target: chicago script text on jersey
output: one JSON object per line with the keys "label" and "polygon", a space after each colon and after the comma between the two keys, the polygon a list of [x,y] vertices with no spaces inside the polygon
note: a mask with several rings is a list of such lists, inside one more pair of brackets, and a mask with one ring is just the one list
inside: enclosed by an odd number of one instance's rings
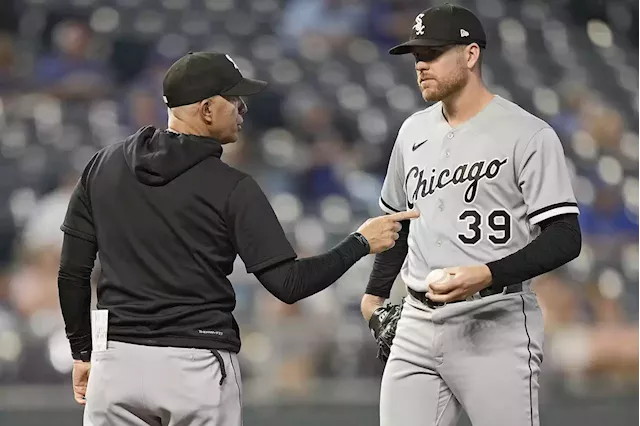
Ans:
{"label": "chicago script text on jersey", "polygon": [[425,177],[425,169],[414,166],[408,171],[405,180],[406,195],[410,195],[410,189],[415,187],[408,203],[410,209],[413,208],[413,204],[420,198],[424,198],[451,184],[458,185],[470,182],[465,192],[464,197],[465,202],[469,203],[473,202],[477,194],[477,190],[480,180],[485,179],[490,180],[495,178],[499,174],[501,167],[508,162],[508,158],[501,159],[494,159],[488,162],[483,160],[472,164],[468,163],[459,164],[452,172],[449,168],[444,168],[438,174],[435,168],[431,168],[431,173]]}

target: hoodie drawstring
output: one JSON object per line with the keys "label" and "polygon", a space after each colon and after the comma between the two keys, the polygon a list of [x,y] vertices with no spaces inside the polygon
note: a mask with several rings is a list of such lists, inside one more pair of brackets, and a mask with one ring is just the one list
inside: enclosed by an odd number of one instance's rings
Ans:
{"label": "hoodie drawstring", "polygon": [[217,360],[220,366],[221,372],[222,377],[219,383],[221,385],[222,385],[227,376],[227,375],[224,362],[222,357],[220,353],[216,350],[214,349],[209,350],[211,351],[214,356]]}

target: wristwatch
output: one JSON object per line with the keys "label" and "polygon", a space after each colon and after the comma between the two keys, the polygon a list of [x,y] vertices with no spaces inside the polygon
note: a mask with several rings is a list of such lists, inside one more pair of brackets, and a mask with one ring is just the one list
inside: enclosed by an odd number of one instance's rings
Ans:
{"label": "wristwatch", "polygon": [[368,240],[360,233],[356,231],[352,233],[358,240],[366,249],[367,254],[369,254],[371,250]]}

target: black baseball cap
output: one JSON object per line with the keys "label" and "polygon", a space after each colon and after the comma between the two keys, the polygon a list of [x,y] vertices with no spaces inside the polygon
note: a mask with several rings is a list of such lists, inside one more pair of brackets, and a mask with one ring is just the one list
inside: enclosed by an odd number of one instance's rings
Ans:
{"label": "black baseball cap", "polygon": [[486,48],[486,34],[481,22],[473,12],[463,7],[446,3],[447,4],[426,9],[417,16],[411,30],[410,40],[392,48],[389,53],[393,55],[400,55],[410,53],[414,47],[434,47],[451,45],[476,43],[482,48]]}
{"label": "black baseball cap", "polygon": [[267,86],[267,82],[243,77],[237,66],[228,54],[213,52],[190,52],[172,64],[166,73],[163,82],[163,100],[169,108],[192,104],[216,95],[227,96],[247,96],[261,92]]}

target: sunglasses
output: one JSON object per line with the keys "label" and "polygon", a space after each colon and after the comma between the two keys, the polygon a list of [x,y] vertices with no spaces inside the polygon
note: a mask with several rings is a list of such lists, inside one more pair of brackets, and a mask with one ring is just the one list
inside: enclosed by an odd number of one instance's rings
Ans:
{"label": "sunglasses", "polygon": [[222,96],[222,97],[233,105],[235,106],[238,111],[239,114],[245,114],[248,110],[248,108],[246,104],[243,99],[239,96]]}

